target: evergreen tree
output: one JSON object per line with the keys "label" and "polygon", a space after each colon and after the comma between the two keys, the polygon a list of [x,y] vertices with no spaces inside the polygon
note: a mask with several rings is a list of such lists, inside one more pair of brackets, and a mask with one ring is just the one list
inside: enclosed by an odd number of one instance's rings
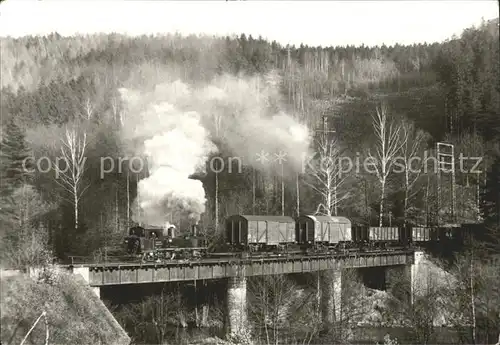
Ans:
{"label": "evergreen tree", "polygon": [[485,220],[485,223],[493,227],[500,228],[500,155],[497,155],[495,162],[494,162],[490,171],[488,174],[485,188],[483,192],[483,216]]}
{"label": "evergreen tree", "polygon": [[16,124],[14,119],[12,117],[7,123],[4,129],[0,149],[0,187],[2,196],[10,195],[12,191],[26,183],[30,183],[33,169],[33,162],[30,158],[30,152],[25,141],[25,135],[21,128]]}

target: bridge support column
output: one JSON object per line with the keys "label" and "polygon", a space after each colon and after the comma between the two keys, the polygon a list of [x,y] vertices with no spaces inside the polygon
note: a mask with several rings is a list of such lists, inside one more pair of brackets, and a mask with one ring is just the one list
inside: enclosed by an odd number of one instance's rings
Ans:
{"label": "bridge support column", "polygon": [[[195,280],[195,296],[200,296],[201,298],[197,297],[196,302],[196,321],[197,327],[208,327],[209,305],[209,298],[208,294],[206,281],[202,281],[198,286]],[[201,311],[199,307],[199,306],[201,306]]]}
{"label": "bridge support column", "polygon": [[415,251],[415,258],[414,262],[411,266],[412,298],[412,304],[414,296],[422,296],[430,290],[436,283],[436,278],[434,275],[429,262],[426,254],[422,251]]}
{"label": "bridge support column", "polygon": [[208,304],[204,304],[202,305],[201,320],[201,327],[208,327],[208,320],[209,308]]}
{"label": "bridge support column", "polygon": [[[73,269],[73,274],[78,274],[84,279],[87,284],[89,284],[90,280],[90,275],[89,268],[87,267],[76,267],[74,268]],[[95,287],[91,286],[92,291],[100,298],[100,287]]]}
{"label": "bridge support column", "polygon": [[91,287],[92,291],[100,298],[100,287]]}
{"label": "bridge support column", "polygon": [[247,296],[246,277],[234,277],[228,279],[227,302],[227,331],[229,336],[236,336],[244,334],[246,329],[248,328],[247,315]]}
{"label": "bridge support column", "polygon": [[340,320],[341,314],[342,278],[342,270],[329,270],[325,271],[319,272],[320,278],[320,286],[321,306],[322,320],[325,328],[328,329],[331,325]]}
{"label": "bridge support column", "polygon": [[411,302],[412,290],[412,284],[411,277],[412,279],[411,269],[412,265],[399,265],[397,266],[390,266],[386,268],[385,273],[385,283],[386,291],[390,293],[395,297],[401,301],[406,302]]}

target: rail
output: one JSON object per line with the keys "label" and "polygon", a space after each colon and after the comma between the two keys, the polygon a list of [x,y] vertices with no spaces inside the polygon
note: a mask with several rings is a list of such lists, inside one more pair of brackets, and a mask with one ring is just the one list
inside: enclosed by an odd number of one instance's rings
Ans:
{"label": "rail", "polygon": [[246,257],[237,256],[238,252],[231,256],[226,253],[212,253],[207,257],[187,260],[187,259],[162,260],[154,261],[144,261],[137,257],[123,256],[108,256],[97,261],[88,256],[68,256],[70,262],[62,263],[58,266],[65,267],[77,266],[100,267],[121,267],[132,266],[136,267],[167,266],[180,266],[196,264],[241,264],[253,262],[266,262],[294,260],[308,260],[338,258],[338,259],[371,256],[398,255],[414,252],[412,248],[407,250],[375,250],[359,252],[332,253],[324,254],[316,253],[318,254],[300,255],[272,254],[253,255]]}
{"label": "rail", "polygon": [[133,262],[138,260],[138,258],[133,256],[127,256],[123,255],[119,256],[109,256],[107,255],[102,257],[88,256],[76,256],[72,255],[67,257],[68,259],[60,261],[61,265],[76,265],[91,264],[110,263],[114,263]]}

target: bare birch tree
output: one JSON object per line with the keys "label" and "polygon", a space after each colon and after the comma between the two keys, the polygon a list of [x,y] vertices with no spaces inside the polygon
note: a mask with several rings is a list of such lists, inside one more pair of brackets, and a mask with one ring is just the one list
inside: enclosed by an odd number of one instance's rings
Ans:
{"label": "bare birch tree", "polygon": [[85,115],[87,120],[91,120],[93,116],[94,110],[94,106],[90,99],[91,98],[87,98],[84,105]]}
{"label": "bare birch tree", "polygon": [[292,343],[299,343],[306,344],[310,343],[319,331],[319,324],[313,311],[314,307],[314,292],[307,292],[301,289],[284,275],[274,275],[255,278],[249,281],[249,299],[248,308],[249,318],[253,326],[259,331],[256,335],[256,342],[267,344]]}
{"label": "bare birch tree", "polygon": [[74,224],[76,230],[79,224],[79,209],[80,201],[84,193],[89,186],[83,186],[84,181],[83,179],[85,168],[85,164],[86,160],[85,153],[87,146],[87,135],[85,131],[81,131],[74,127],[72,128],[66,128],[64,137],[61,140],[61,152],[62,158],[65,163],[64,170],[61,170],[59,159],[57,157],[52,167],[56,170],[56,183],[69,193],[70,197],[66,199],[74,206]]}
{"label": "bare birch tree", "polygon": [[381,189],[379,220],[379,226],[383,226],[384,205],[387,182],[396,156],[400,150],[404,143],[401,136],[402,126],[388,117],[388,111],[386,105],[383,103],[381,107],[377,107],[375,116],[373,116],[373,126],[376,137],[376,144],[375,142],[376,152],[374,156],[369,149],[368,155],[371,159],[375,170],[375,174],[379,181]]}
{"label": "bare birch tree", "polygon": [[332,215],[337,215],[338,205],[350,196],[350,193],[345,191],[342,187],[349,175],[342,175],[342,169],[340,159],[341,153],[337,139],[329,140],[324,136],[317,141],[319,156],[312,165],[309,165],[309,181],[304,182],[315,191],[322,196],[323,201],[317,207],[316,214]]}
{"label": "bare birch tree", "polygon": [[116,96],[111,98],[111,106],[113,114],[113,119],[115,123],[119,123],[122,127],[124,125],[123,112],[120,108],[121,108],[120,99]]}
{"label": "bare birch tree", "polygon": [[438,327],[442,325],[446,317],[445,311],[446,305],[442,287],[439,284],[439,277],[434,275],[432,271],[428,268],[422,268],[421,274],[424,275],[414,280],[409,277],[395,277],[393,292],[401,296],[407,296],[411,298],[401,300],[397,298],[393,298],[388,301],[387,308],[384,312],[383,317],[385,322],[394,327],[398,327],[402,326],[408,329],[413,341],[415,341],[420,344],[431,344],[437,342]]}
{"label": "bare birch tree", "polygon": [[419,191],[413,191],[415,185],[421,176],[422,169],[422,160],[418,160],[418,166],[416,167],[412,166],[412,159],[418,155],[425,138],[425,134],[423,131],[417,130],[412,122],[404,121],[402,125],[403,139],[403,143],[401,151],[404,161],[404,207],[403,214],[404,212],[404,221],[406,224],[411,201]]}
{"label": "bare birch tree", "polygon": [[[490,260],[480,254],[478,245],[475,249],[471,249],[458,257],[454,266],[451,270],[454,279],[450,279],[445,287],[444,295],[446,296],[447,307],[451,313],[451,326],[455,328],[462,337],[461,341],[474,344],[480,342],[484,342],[485,338],[491,336],[493,332],[497,332],[500,328],[500,290],[498,282],[500,276],[498,268],[498,259],[494,257]],[[485,342],[490,343],[491,338]],[[471,247],[475,247],[472,243]]]}
{"label": "bare birch tree", "polygon": [[169,339],[171,327],[175,325],[177,329],[182,326],[179,321],[182,317],[185,307],[184,302],[178,295],[178,291],[168,291],[162,290],[160,294],[150,296],[138,302],[130,304],[125,307],[121,310],[115,312],[117,318],[135,341],[146,343],[152,343],[165,344]]}
{"label": "bare birch tree", "polygon": [[[219,168],[218,164],[215,170],[215,189],[214,204],[215,208],[214,212],[215,228],[218,232],[219,222]],[[213,114],[213,119],[214,123],[213,123],[215,131],[215,135],[216,139],[219,139],[221,135],[220,133],[222,129],[222,120],[223,114],[219,112],[215,111]]]}
{"label": "bare birch tree", "polygon": [[[447,306],[452,316],[452,326],[457,329],[462,341],[466,341],[475,344],[476,342],[476,315],[477,293],[476,289],[480,286],[474,263],[474,258],[471,251],[459,257],[452,270],[453,278],[448,281],[445,290],[445,295],[447,299]],[[470,328],[470,338],[463,332],[465,328]]]}

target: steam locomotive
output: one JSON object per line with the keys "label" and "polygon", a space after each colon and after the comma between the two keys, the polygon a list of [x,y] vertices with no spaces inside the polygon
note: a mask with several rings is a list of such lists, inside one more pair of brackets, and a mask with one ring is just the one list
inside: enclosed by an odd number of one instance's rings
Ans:
{"label": "steam locomotive", "polygon": [[151,261],[181,259],[188,259],[199,258],[205,256],[207,249],[204,238],[197,235],[197,225],[192,225],[190,235],[179,236],[175,236],[176,229],[173,224],[164,228],[154,227],[148,227],[134,226],[129,229],[129,233],[124,240],[125,250],[128,255],[141,255],[144,261]]}
{"label": "steam locomotive", "polygon": [[[258,254],[290,254],[299,253],[304,255],[313,254],[322,254],[345,253],[351,251],[393,250],[406,249],[431,243],[445,245],[458,240],[464,241],[463,233],[459,227],[386,227],[352,226],[351,221],[345,217],[302,215],[295,219],[291,217],[279,216],[244,215],[233,215],[226,218],[224,235],[225,242],[218,245],[219,254],[229,254],[245,257]],[[142,255],[144,261],[203,258],[209,255],[206,240],[198,235],[197,226],[193,225],[189,235],[175,237],[175,226],[162,228],[142,227],[138,226],[130,228],[129,235],[124,239],[128,255]]]}

